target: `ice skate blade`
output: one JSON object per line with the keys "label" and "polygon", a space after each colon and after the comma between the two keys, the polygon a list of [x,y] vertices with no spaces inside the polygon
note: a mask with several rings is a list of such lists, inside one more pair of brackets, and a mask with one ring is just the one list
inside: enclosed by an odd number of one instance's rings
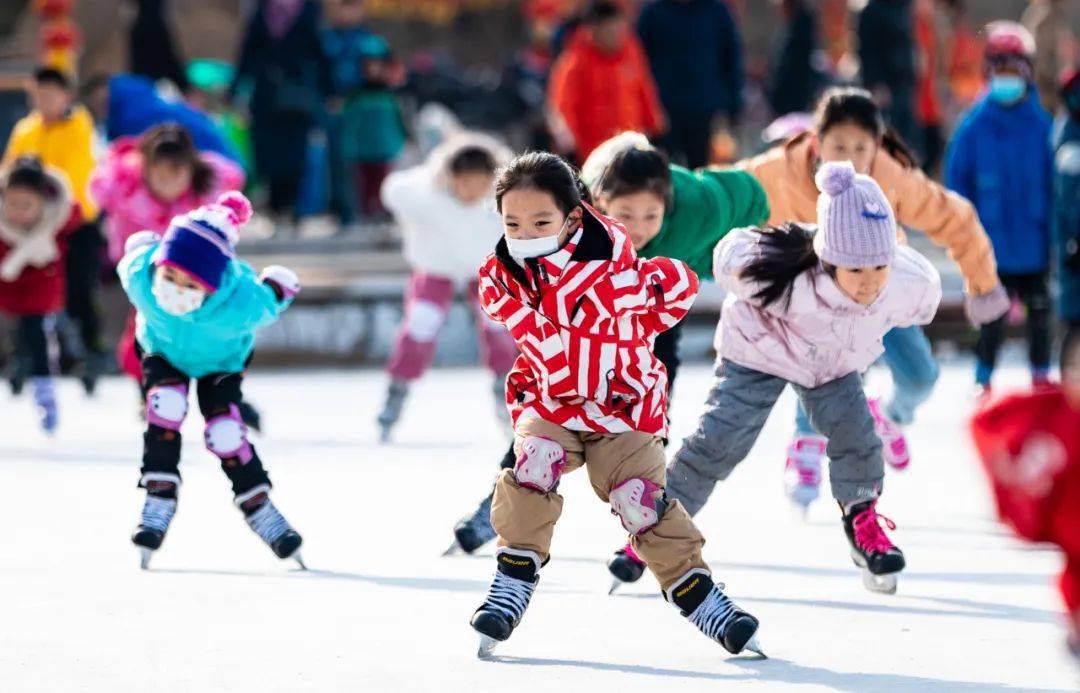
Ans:
{"label": "ice skate blade", "polygon": [[140,554],[140,568],[143,570],[148,570],[151,558],[153,554],[153,550],[149,549],[150,548],[140,546],[138,547]]}
{"label": "ice skate blade", "polygon": [[482,633],[480,635],[480,643],[477,655],[478,659],[489,659],[494,653],[496,646],[501,642]]}
{"label": "ice skate blade", "polygon": [[441,555],[444,557],[448,557],[457,555],[463,552],[458,542],[455,540]]}
{"label": "ice skate blade", "polygon": [[608,593],[609,596],[614,595],[623,584],[623,581],[618,578],[614,578],[609,590]]}
{"label": "ice skate blade", "polygon": [[295,560],[301,570],[307,571],[308,569],[299,551],[295,551],[293,555],[288,558]]}
{"label": "ice skate blade", "polygon": [[864,569],[863,576],[863,584],[868,590],[876,593],[887,594],[891,595],[896,593],[898,585],[898,576],[896,573],[883,575],[875,575]]}
{"label": "ice skate blade", "polygon": [[768,658],[768,657],[761,647],[761,646],[755,634],[747,643],[744,647],[744,651],[752,652],[762,658]]}

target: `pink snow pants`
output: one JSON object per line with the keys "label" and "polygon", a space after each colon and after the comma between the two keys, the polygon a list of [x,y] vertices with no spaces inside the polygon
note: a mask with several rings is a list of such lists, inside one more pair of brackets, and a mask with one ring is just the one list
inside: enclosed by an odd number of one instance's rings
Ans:
{"label": "pink snow pants", "polygon": [[[445,277],[416,271],[411,276],[406,290],[404,316],[388,366],[388,372],[393,380],[412,381],[420,378],[430,365],[435,353],[437,335],[442,327],[454,296],[454,281]],[[506,376],[518,354],[517,347],[509,333],[504,327],[490,320],[479,307],[477,297],[477,282],[470,282],[467,293],[468,301],[474,312],[482,356],[486,366],[497,376]]]}

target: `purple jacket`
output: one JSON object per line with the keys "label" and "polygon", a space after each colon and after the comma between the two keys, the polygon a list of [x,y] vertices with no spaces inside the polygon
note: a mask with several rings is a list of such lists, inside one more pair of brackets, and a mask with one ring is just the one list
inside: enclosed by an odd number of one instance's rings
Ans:
{"label": "purple jacket", "polygon": [[928,324],[933,319],[941,298],[940,276],[929,261],[908,246],[901,245],[897,250],[889,280],[876,301],[871,306],[864,306],[847,297],[820,266],[802,273],[794,282],[789,307],[780,300],[763,309],[753,297],[759,287],[756,283],[742,280],[737,276],[760,251],[757,241],[761,232],[753,227],[734,230],[718,244],[714,252],[714,274],[719,284],[728,292],[716,337],[716,347],[720,356],[742,366],[763,372],[809,388],[815,388],[851,373],[865,371],[883,352],[882,337],[894,327]]}

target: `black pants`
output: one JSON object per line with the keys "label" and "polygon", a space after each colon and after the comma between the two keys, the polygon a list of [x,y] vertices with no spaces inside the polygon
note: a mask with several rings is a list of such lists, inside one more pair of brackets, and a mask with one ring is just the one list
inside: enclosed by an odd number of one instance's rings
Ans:
{"label": "black pants", "polygon": [[[231,405],[239,405],[242,399],[242,373],[219,373],[205,376],[196,380],[196,391],[200,411],[206,420],[228,412]],[[181,436],[179,432],[148,423],[144,438],[144,450],[141,473],[165,473],[179,476],[179,467],[181,447]],[[270,486],[270,481],[258,455],[252,446],[252,458],[245,464],[237,457],[221,459],[222,469],[231,482],[234,495],[240,495],[262,484]],[[144,398],[153,386],[190,384],[190,377],[176,368],[160,355],[148,354],[142,358],[143,377],[142,388]],[[137,346],[140,356],[143,351]]]}
{"label": "black pants", "polygon": [[98,300],[104,243],[99,228],[98,221],[93,221],[83,225],[69,237],[66,264],[67,294],[67,313],[78,329],[82,348],[89,353],[99,353],[103,352],[102,337],[102,323]]}
{"label": "black pants", "polygon": [[295,217],[295,209],[299,194],[299,180],[294,177],[274,177],[269,179],[269,194],[268,205],[272,212],[281,215],[287,214]]}
{"label": "black pants", "polygon": [[[1049,369],[1051,354],[1051,305],[1046,274],[1042,273],[1032,274],[1000,275],[1001,283],[1011,296],[1019,298],[1027,308],[1027,334],[1029,350],[1029,361],[1033,370],[1045,371]],[[998,354],[1005,337],[1006,315],[997,320],[981,327],[976,349],[978,364],[977,380],[986,385],[996,365]]]}
{"label": "black pants", "polygon": [[945,142],[941,126],[937,124],[922,126],[922,153],[923,157],[922,168],[927,175],[933,177],[936,173],[945,149]]}
{"label": "black pants", "polygon": [[53,357],[55,353],[55,317],[48,315],[19,316],[15,324],[13,357],[10,374],[13,382],[22,381],[27,377],[48,377],[55,372]]}
{"label": "black pants", "polygon": [[707,165],[710,159],[712,128],[712,116],[701,116],[699,117],[672,119],[669,132],[665,136],[661,144],[675,163],[681,163],[692,170]]}

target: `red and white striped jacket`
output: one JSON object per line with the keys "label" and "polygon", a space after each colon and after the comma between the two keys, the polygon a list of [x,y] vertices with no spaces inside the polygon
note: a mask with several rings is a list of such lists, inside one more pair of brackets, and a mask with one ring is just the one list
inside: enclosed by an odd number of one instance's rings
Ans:
{"label": "red and white striped jacket", "polygon": [[524,266],[510,257],[504,238],[480,270],[479,300],[486,313],[509,329],[521,352],[507,380],[506,399],[515,423],[522,417],[543,419],[575,431],[618,433],[634,430],[661,436],[666,435],[667,376],[665,367],[651,352],[656,335],[675,325],[686,315],[698,292],[698,277],[684,262],[667,258],[639,259],[622,225],[586,205],[582,223],[564,247],[552,255],[526,260]]}

